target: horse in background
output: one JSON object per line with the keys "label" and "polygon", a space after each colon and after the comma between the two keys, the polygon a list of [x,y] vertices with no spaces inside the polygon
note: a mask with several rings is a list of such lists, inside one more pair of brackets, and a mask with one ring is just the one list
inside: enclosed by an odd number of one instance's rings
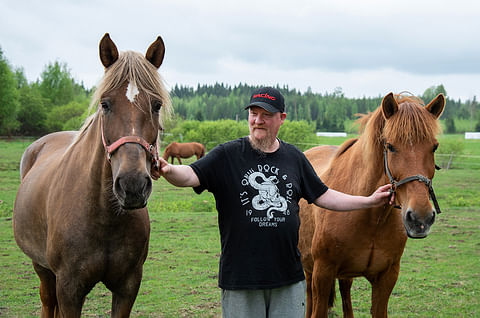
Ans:
{"label": "horse in background", "polygon": [[[388,300],[397,280],[400,268],[400,261],[408,237],[423,238],[428,235],[439,209],[431,183],[435,171],[434,152],[438,146],[436,136],[440,131],[438,120],[444,109],[446,99],[440,94],[426,106],[416,97],[395,95],[391,93],[383,98],[381,106],[374,112],[360,119],[362,133],[358,138],[345,141],[341,146],[320,146],[307,150],[305,154],[324,183],[333,189],[354,195],[368,196],[383,184],[390,182],[395,192],[396,206],[362,209],[346,213],[336,212],[310,205],[303,199],[300,204],[300,216],[301,220],[299,244],[307,283],[307,317],[326,317],[335,297],[335,278],[339,279],[344,317],[353,317],[350,291],[354,277],[365,276],[372,286],[371,313],[373,317],[387,317]],[[431,206],[430,197],[435,205],[435,209]]]}
{"label": "horse in background", "polygon": [[197,159],[202,158],[205,154],[205,147],[202,143],[194,142],[184,143],[172,142],[164,149],[163,157],[167,162],[170,157],[171,159],[171,164],[175,163],[173,162],[175,157],[178,161],[182,165],[181,158],[189,158],[195,155]]}
{"label": "horse in background", "polygon": [[158,166],[158,149],[157,142],[161,120],[172,110],[169,95],[157,70],[163,62],[165,48],[161,36],[150,45],[145,55],[130,51],[120,53],[107,32],[101,40],[99,45],[100,59],[105,69],[105,73],[92,99],[91,108],[96,107],[95,113],[87,119],[80,131],[58,132],[42,137],[27,148],[22,157],[20,170],[21,182],[16,198],[13,215],[13,226],[16,242],[25,254],[32,259],[33,266],[40,279],[40,296],[42,303],[42,317],[80,317],[85,297],[98,282],[102,282],[112,293],[112,317],[129,317],[141,283],[144,262],[147,256],[150,230],[150,223],[146,204],[152,189],[151,171]]}

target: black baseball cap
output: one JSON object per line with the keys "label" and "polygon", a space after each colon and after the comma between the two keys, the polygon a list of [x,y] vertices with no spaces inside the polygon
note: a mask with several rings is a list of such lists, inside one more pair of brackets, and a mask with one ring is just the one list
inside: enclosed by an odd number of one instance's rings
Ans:
{"label": "black baseball cap", "polygon": [[245,109],[248,109],[249,107],[256,106],[260,107],[272,113],[281,112],[283,113],[285,110],[284,98],[280,92],[276,89],[271,87],[262,87],[253,92],[251,96],[249,105],[246,106]]}

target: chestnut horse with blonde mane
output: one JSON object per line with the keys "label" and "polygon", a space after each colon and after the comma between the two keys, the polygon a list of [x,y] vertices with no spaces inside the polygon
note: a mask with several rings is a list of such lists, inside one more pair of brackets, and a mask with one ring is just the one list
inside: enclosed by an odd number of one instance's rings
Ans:
{"label": "chestnut horse with blonde mane", "polygon": [[150,45],[145,56],[136,52],[119,52],[107,32],[99,43],[100,59],[105,68],[105,73],[92,99],[91,107],[96,107],[95,113],[87,119],[80,131],[58,132],[40,138],[27,148],[22,157],[20,166],[21,182],[14,205],[13,225],[16,242],[26,255],[32,259],[33,266],[40,279],[40,296],[42,304],[42,317],[80,317],[85,297],[98,282],[102,282],[112,293],[111,317],[129,317],[141,283],[143,266],[148,252],[150,225],[146,204],[152,189],[151,171],[158,165],[157,141],[161,120],[171,109],[169,95],[157,70],[162,63],[165,50],[161,36]]}
{"label": "chestnut horse with blonde mane", "polygon": [[205,154],[205,148],[203,144],[197,142],[181,143],[173,142],[167,146],[164,151],[163,157],[167,162],[171,156],[171,163],[174,164],[174,158],[178,158],[177,159],[180,165],[182,163],[180,158],[189,158],[195,155],[197,159],[202,158]]}
{"label": "chestnut horse with blonde mane", "polygon": [[[354,277],[365,276],[372,286],[371,313],[373,317],[387,317],[388,300],[397,280],[400,268],[400,260],[408,237],[423,238],[427,236],[439,210],[431,182],[435,171],[434,152],[438,145],[436,136],[440,131],[438,120],[444,109],[446,99],[440,94],[425,107],[418,98],[408,96],[394,95],[390,93],[383,98],[381,106],[374,112],[360,119],[363,132],[357,139],[348,140],[340,146],[320,146],[307,150],[305,154],[324,183],[333,189],[355,195],[367,196],[384,183],[392,183],[395,193],[395,205],[354,211],[347,213],[334,212],[311,205],[302,199],[300,211],[301,223],[299,245],[307,282],[307,317],[327,317],[329,307],[333,306],[335,291],[335,278],[339,279],[344,317],[353,317],[350,290]],[[435,205],[435,210],[430,201],[430,196]]]}

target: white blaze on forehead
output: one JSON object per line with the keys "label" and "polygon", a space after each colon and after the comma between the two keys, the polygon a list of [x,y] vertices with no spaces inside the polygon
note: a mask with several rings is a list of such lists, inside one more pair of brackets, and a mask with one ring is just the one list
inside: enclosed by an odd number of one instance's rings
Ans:
{"label": "white blaze on forehead", "polygon": [[130,82],[127,88],[126,95],[126,96],[129,100],[129,101],[133,103],[135,99],[135,98],[138,94],[139,93],[138,89],[134,83],[133,86]]}

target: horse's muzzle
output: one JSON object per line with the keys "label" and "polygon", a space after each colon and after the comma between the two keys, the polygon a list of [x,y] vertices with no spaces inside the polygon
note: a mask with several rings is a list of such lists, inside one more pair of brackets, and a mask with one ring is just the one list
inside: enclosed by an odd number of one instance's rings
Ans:
{"label": "horse's muzzle", "polygon": [[115,180],[113,189],[114,193],[120,204],[122,208],[126,210],[139,209],[145,207],[148,199],[152,191],[152,181],[148,175],[140,176],[131,174],[127,174],[129,175],[118,176]]}
{"label": "horse's muzzle", "polygon": [[413,211],[409,209],[405,214],[403,221],[404,226],[408,237],[410,238],[419,239],[427,237],[430,231],[431,227],[435,221],[436,212],[434,211],[423,218],[421,218]]}

